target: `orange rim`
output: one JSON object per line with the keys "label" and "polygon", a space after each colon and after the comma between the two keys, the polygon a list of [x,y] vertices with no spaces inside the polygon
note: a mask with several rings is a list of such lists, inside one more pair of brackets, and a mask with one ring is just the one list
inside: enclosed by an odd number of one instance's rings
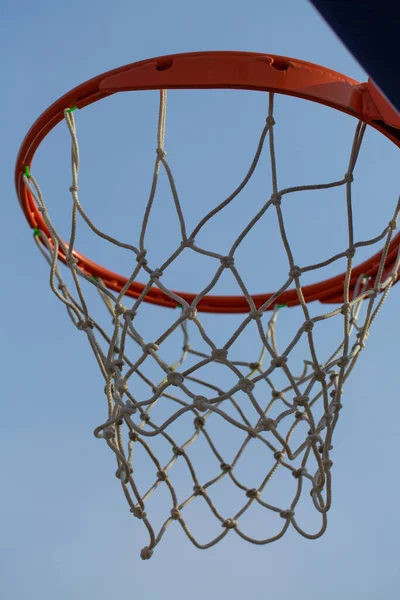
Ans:
{"label": "orange rim", "polygon": [[[35,152],[44,138],[64,117],[64,109],[75,107],[81,109],[116,92],[159,89],[243,89],[278,93],[298,97],[326,105],[360,119],[379,131],[400,148],[400,116],[370,79],[367,83],[360,83],[329,69],[307,62],[281,56],[241,52],[196,52],[154,58],[127,65],[100,75],[78,86],[59,99],[44,112],[34,124],[23,141],[16,163],[15,182],[18,198],[30,226],[41,230],[51,241],[51,237],[32,195],[24,183],[23,176],[27,166],[30,170]],[[324,303],[343,303],[343,289],[345,277],[344,273],[336,277],[301,288],[306,302],[318,300]],[[241,313],[250,311],[248,303],[244,296],[225,296],[207,295],[198,303],[197,310],[205,312]],[[86,275],[101,278],[109,289],[119,292],[128,279],[103,267],[78,252],[74,251],[78,266]],[[360,275],[369,276],[373,285],[382,255],[382,251],[353,269],[350,285],[352,292]],[[154,286],[147,293],[145,301],[168,307],[177,307],[176,303]],[[400,243],[400,234],[397,234],[390,245],[385,266],[385,273],[389,273],[394,265]],[[299,304],[297,290],[287,290],[274,302],[291,306]],[[145,285],[134,281],[125,295],[136,298],[141,294]],[[252,295],[257,308],[271,297],[272,293]],[[191,304],[197,295],[183,292],[174,292]],[[60,261],[65,262],[65,255],[59,250]]]}

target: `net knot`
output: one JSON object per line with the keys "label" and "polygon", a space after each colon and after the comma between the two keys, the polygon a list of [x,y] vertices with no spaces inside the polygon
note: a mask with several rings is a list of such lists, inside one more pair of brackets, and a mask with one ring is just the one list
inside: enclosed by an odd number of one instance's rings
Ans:
{"label": "net knot", "polygon": [[278,514],[284,519],[290,519],[294,516],[294,512],[291,510],[283,510]]}
{"label": "net knot", "polygon": [[320,437],[316,434],[309,434],[307,438],[307,442],[311,445],[320,441]]}
{"label": "net knot", "polygon": [[324,459],[323,458],[322,463],[326,471],[330,470],[333,465],[333,461],[329,459]]}
{"label": "net knot", "polygon": [[193,407],[201,412],[204,412],[210,408],[210,404],[208,400],[203,396],[196,396],[193,401]]}
{"label": "net knot", "polygon": [[121,480],[122,483],[128,483],[130,476],[133,472],[133,467],[130,465],[125,465],[122,467],[118,468],[115,474],[116,477]]}
{"label": "net knot", "polygon": [[175,520],[176,520],[180,519],[181,515],[181,514],[179,510],[180,509],[175,508],[171,509],[171,518]]}
{"label": "net knot", "polygon": [[141,250],[143,251],[139,251],[136,256],[136,260],[138,263],[147,264],[147,260],[145,258],[147,254],[147,250]]}
{"label": "net knot", "polygon": [[107,440],[110,440],[115,438],[115,430],[112,426],[108,426],[104,428],[101,434],[99,434],[99,437],[101,437]]}
{"label": "net knot", "polygon": [[117,392],[121,393],[125,393],[129,390],[127,382],[125,378],[121,378],[119,379],[118,379],[115,385]]}
{"label": "net knot", "polygon": [[126,310],[126,307],[123,305],[119,303],[116,303],[114,308],[114,312],[115,316],[120,316],[124,314]]}
{"label": "net knot", "polygon": [[251,499],[257,499],[260,497],[260,493],[257,489],[253,488],[254,489],[248,489],[246,492],[246,496]]}
{"label": "net knot", "polygon": [[195,496],[200,496],[205,495],[205,491],[204,489],[201,485],[197,484],[193,486],[193,491]]}
{"label": "net knot", "polygon": [[273,117],[272,116],[268,116],[266,119],[266,123],[271,126],[275,125],[275,121]]}
{"label": "net knot", "polygon": [[147,515],[145,511],[139,506],[135,506],[135,507],[131,509],[132,514],[137,518],[140,519],[144,519]]}
{"label": "net knot", "polygon": [[143,548],[140,553],[141,558],[144,560],[150,559],[153,553],[153,550],[147,546]]}
{"label": "net knot", "polygon": [[132,431],[129,431],[129,435],[128,436],[130,441],[134,442],[138,441],[139,437],[138,433],[134,431],[130,430]]}
{"label": "net knot", "polygon": [[185,248],[186,247],[191,248],[194,246],[195,242],[195,238],[188,238],[184,240],[182,240],[181,245],[181,247]]}
{"label": "net knot", "polygon": [[342,403],[338,402],[335,402],[331,404],[331,407],[335,413],[339,412],[343,407]]}
{"label": "net knot", "polygon": [[251,362],[253,363],[249,363],[248,366],[252,371],[257,370],[261,368],[261,366],[260,362]]}
{"label": "net knot", "polygon": [[137,404],[129,399],[124,403],[122,402],[119,407],[120,411],[121,416],[130,416],[137,413]]}
{"label": "net knot", "polygon": [[284,399],[284,393],[281,391],[276,390],[272,390],[272,398],[277,399]]}
{"label": "net knot", "polygon": [[326,424],[329,424],[333,419],[333,415],[329,412],[325,412],[327,413],[324,413],[323,417],[322,417]]}
{"label": "net knot", "polygon": [[[323,454],[324,450],[324,445],[321,445],[318,449],[319,453],[322,454]],[[329,451],[331,451],[333,449],[333,445],[330,444],[328,450]]]}
{"label": "net knot", "polygon": [[154,269],[150,274],[150,279],[153,280],[157,280],[162,277],[163,273],[163,271],[159,269]]}
{"label": "net knot", "polygon": [[165,159],[166,155],[166,152],[161,148],[157,148],[156,151],[156,153],[159,159],[161,160]]}
{"label": "net knot", "polygon": [[76,327],[81,331],[85,331],[89,329],[93,329],[94,325],[91,319],[89,318],[87,319],[81,320],[77,322]]}
{"label": "net knot", "polygon": [[104,365],[105,371],[109,374],[113,373],[114,372],[116,368],[121,369],[123,368],[124,363],[122,359],[114,359],[116,360],[107,361]]}
{"label": "net knot", "polygon": [[305,418],[305,413],[300,411],[296,411],[295,414],[295,418],[300,420],[304,418]]}
{"label": "net knot", "polygon": [[347,356],[343,356],[338,359],[337,364],[339,367],[343,367],[343,368],[347,366],[350,360],[351,359]]}
{"label": "net knot", "polygon": [[344,303],[341,308],[340,311],[342,315],[346,315],[346,314],[350,313],[351,309],[351,307],[350,303]]}
{"label": "net knot", "polygon": [[142,422],[147,423],[151,420],[151,419],[150,415],[146,412],[142,412],[140,415]]}
{"label": "net knot", "polygon": [[293,398],[294,403],[298,406],[304,406],[308,403],[309,399],[309,396],[305,395],[299,395]]}
{"label": "net knot", "polygon": [[306,320],[303,324],[303,330],[306,332],[311,332],[314,327],[314,322],[311,320]]}
{"label": "net knot", "polygon": [[390,229],[394,230],[397,229],[397,221],[398,220],[394,219],[390,221],[389,221],[388,225]]}
{"label": "net knot", "polygon": [[353,258],[356,252],[356,250],[353,246],[353,248],[350,248],[345,251],[345,256],[348,258]]}
{"label": "net knot", "polygon": [[148,354],[150,354],[152,351],[157,352],[159,348],[157,344],[153,343],[147,343],[143,345],[142,348],[143,353]]}
{"label": "net knot", "polygon": [[301,276],[302,272],[301,268],[298,266],[296,265],[292,267],[289,272],[289,277],[293,277],[293,278]]}
{"label": "net knot", "polygon": [[222,527],[226,528],[227,529],[233,529],[237,528],[237,524],[238,525],[236,520],[229,518],[222,523]]}
{"label": "net knot", "polygon": [[190,306],[184,310],[184,314],[185,318],[189,320],[193,320],[197,318],[197,309],[193,307]]}
{"label": "net knot", "polygon": [[130,399],[128,399],[125,404],[126,405],[121,406],[121,411],[129,415],[135,414],[137,411],[137,403],[133,401]]}
{"label": "net knot", "polygon": [[157,473],[157,478],[161,481],[166,481],[168,477],[168,475],[166,471],[164,470],[159,470]]}
{"label": "net knot", "polygon": [[314,376],[316,380],[320,382],[324,382],[325,380],[325,375],[323,371],[320,367],[314,369]]}
{"label": "net knot", "polygon": [[222,361],[226,360],[228,354],[228,350],[223,348],[219,348],[221,349],[214,349],[211,354],[212,358],[217,361]]}
{"label": "net knot", "polygon": [[39,212],[43,214],[44,216],[48,214],[48,210],[46,206],[40,205],[38,205],[37,208],[39,211]]}
{"label": "net knot", "polygon": [[220,465],[221,470],[224,472],[228,472],[232,470],[232,466],[229,464],[222,462]]}
{"label": "net knot", "polygon": [[249,312],[249,316],[253,319],[255,320],[262,317],[263,315],[263,311],[257,310],[253,310]]}
{"label": "net knot", "polygon": [[298,479],[306,473],[307,473],[307,469],[303,467],[293,471],[292,474],[295,479]]}
{"label": "net knot", "polygon": [[137,311],[133,309],[126,309],[123,315],[124,320],[132,320],[136,317],[137,313]]}
{"label": "net knot", "polygon": [[239,390],[240,388],[243,392],[247,393],[251,392],[254,388],[255,385],[254,382],[246,378],[243,378],[238,381]]}
{"label": "net knot", "polygon": [[258,428],[259,431],[271,431],[275,429],[276,427],[276,421],[270,418],[266,418],[261,420],[260,421]]}
{"label": "net knot", "polygon": [[182,373],[174,372],[172,372],[167,375],[167,379],[168,383],[174,386],[178,386],[182,384],[184,380],[184,377]]}
{"label": "net knot", "polygon": [[76,185],[72,185],[69,187],[69,191],[72,193],[77,193],[79,189],[80,188]]}
{"label": "net knot", "polygon": [[355,342],[354,346],[359,346],[359,347],[361,350],[365,348],[366,346],[366,344],[364,340],[360,339],[356,342]]}
{"label": "net knot", "polygon": [[277,193],[273,193],[271,196],[271,201],[274,206],[280,206],[281,204],[282,198],[281,194]]}
{"label": "net knot", "polygon": [[353,174],[349,172],[344,175],[344,178],[343,178],[346,183],[352,183],[354,180]]}
{"label": "net knot", "polygon": [[76,265],[78,261],[77,260],[74,256],[70,255],[68,255],[67,257],[66,255],[65,261],[66,265],[70,268],[71,268],[75,265]]}
{"label": "net knot", "polygon": [[197,416],[194,420],[194,425],[196,430],[200,430],[204,427],[205,423],[205,421],[204,417],[200,416]]}
{"label": "net knot", "polygon": [[174,455],[178,457],[178,456],[182,456],[184,453],[184,451],[180,448],[177,446],[173,446],[172,450]]}
{"label": "net knot", "polygon": [[362,342],[366,342],[369,336],[369,332],[367,331],[363,332],[365,333],[361,333],[361,332],[357,334],[357,340]]}
{"label": "net knot", "polygon": [[283,367],[286,363],[287,361],[287,357],[285,356],[277,356],[271,360],[271,366],[281,368],[279,367]]}
{"label": "net knot", "polygon": [[278,461],[282,460],[284,457],[284,453],[281,451],[276,451],[273,455],[274,459]]}
{"label": "net knot", "polygon": [[225,268],[229,268],[233,266],[234,264],[234,257],[230,256],[225,256],[220,259],[221,265]]}

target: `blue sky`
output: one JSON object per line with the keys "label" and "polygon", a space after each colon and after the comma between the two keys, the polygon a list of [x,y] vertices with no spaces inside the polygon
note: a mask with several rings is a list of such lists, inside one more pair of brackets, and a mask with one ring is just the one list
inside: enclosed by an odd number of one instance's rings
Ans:
{"label": "blue sky", "polygon": [[[313,598],[335,599],[394,597],[399,586],[397,507],[400,499],[400,488],[396,479],[397,419],[400,415],[396,389],[398,310],[398,291],[395,287],[372,332],[360,361],[345,388],[345,405],[334,437],[334,500],[326,536],[312,543],[291,530],[279,543],[263,547],[251,546],[230,534],[221,545],[206,551],[195,550],[178,528],[170,528],[150,561],[140,561],[139,552],[146,541],[139,523],[132,519],[115,476],[115,462],[106,445],[93,437],[93,429],[105,419],[103,384],[84,336],[78,334],[48,287],[48,267],[37,251],[17,201],[13,185],[14,162],[23,137],[39,114],[53,101],[74,86],[103,71],[147,57],[186,51],[231,49],[281,54],[319,63],[362,81],[366,75],[307,1],[298,0],[190,3],[181,1],[139,3],[117,0],[113,3],[71,0],[68,4],[41,0],[35,3],[24,1],[0,7],[0,38],[3,80],[0,161],[2,168],[2,278],[0,346],[3,377],[2,460],[3,487],[0,499],[0,576],[6,600],[92,598],[103,600],[132,593],[147,599],[221,597],[283,600]],[[247,164],[262,124],[263,100],[247,93],[183,94],[170,94],[166,148],[176,168],[183,196],[188,197],[187,218],[194,220],[204,206],[233,189],[232,177]],[[144,94],[124,97],[76,115],[82,150],[82,187],[87,208],[102,225],[125,239],[135,234],[137,207],[124,192],[128,190],[139,199],[148,186],[154,154],[156,95]],[[350,118],[334,115],[327,109],[284,101],[277,105],[276,128],[282,185],[344,176],[354,125]],[[397,156],[390,146],[371,131],[360,164],[355,207],[361,237],[379,233],[391,215],[398,191]],[[340,216],[332,196],[326,206],[293,204],[292,239],[305,261],[326,250],[333,253],[340,238]],[[38,154],[36,172],[62,230],[67,215],[69,143],[65,126],[60,125]],[[259,255],[245,270],[249,287],[256,292],[275,286],[282,266],[280,255],[268,260]],[[127,260],[82,235],[82,250],[124,273]],[[171,275],[171,284],[194,291],[202,274],[185,262]],[[176,225],[162,205],[158,216],[149,235],[166,245]],[[206,235],[222,244],[247,207],[239,204],[231,221]],[[295,312],[282,316],[282,339],[295,318]],[[157,313],[146,308],[151,329]],[[104,147],[111,148],[105,172]],[[225,291],[236,292],[227,280]],[[218,317],[219,332],[227,329]],[[265,184],[260,177],[252,189]],[[244,253],[243,267],[251,255]],[[319,151],[321,140],[329,142]]]}

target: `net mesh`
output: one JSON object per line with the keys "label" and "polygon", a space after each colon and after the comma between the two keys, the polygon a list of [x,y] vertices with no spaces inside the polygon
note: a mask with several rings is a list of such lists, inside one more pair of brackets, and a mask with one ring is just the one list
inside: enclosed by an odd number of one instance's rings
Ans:
{"label": "net mesh", "polygon": [[[188,233],[178,191],[165,153],[166,92],[161,90],[156,155],[152,185],[137,246],[118,241],[97,228],[85,212],[78,195],[79,150],[73,111],[65,110],[65,120],[72,139],[71,234],[66,244],[53,225],[35,175],[27,173],[24,179],[38,205],[51,236],[35,229],[35,241],[50,266],[50,285],[55,295],[63,302],[75,327],[85,332],[104,379],[108,410],[106,420],[94,430],[96,438],[103,438],[116,457],[118,477],[131,512],[147,528],[149,539],[140,556],[149,559],[170,524],[176,520],[196,547],[210,548],[232,531],[249,542],[263,545],[279,539],[291,526],[306,538],[315,539],[324,533],[331,504],[332,437],[342,406],[343,386],[367,340],[369,330],[398,274],[399,258],[390,274],[385,273],[385,262],[400,208],[398,202],[391,220],[377,238],[355,241],[352,211],[352,176],[366,127],[362,122],[357,123],[346,174],[341,180],[324,184],[278,189],[274,140],[274,94],[270,93],[268,114],[250,169],[237,189],[203,218],[192,232]],[[321,263],[298,267],[290,245],[281,206],[286,196],[299,191],[320,190],[343,186],[347,204],[348,244],[344,251]],[[268,211],[275,211],[290,270],[283,285],[262,305],[257,307],[236,267],[234,254],[243,240]],[[268,139],[272,178],[272,193],[261,209],[244,228],[225,256],[197,245],[196,237],[205,224],[233,201],[253,175]],[[100,237],[135,254],[135,268],[119,294],[108,290],[102,279],[88,276],[80,269],[74,254],[78,215]],[[216,345],[196,309],[200,301],[211,292],[226,269],[231,271],[248,303],[248,313],[242,316],[239,326],[221,347]],[[166,171],[182,235],[174,252],[160,265],[151,265],[146,256],[147,230],[161,167]],[[313,316],[302,294],[301,275],[324,267],[342,258],[347,262],[342,304],[329,312]],[[215,274],[190,304],[163,283],[163,277],[174,260],[186,249],[215,260]],[[158,338],[150,341],[136,324],[147,293],[155,285],[181,308],[173,313],[172,322]],[[276,337],[280,295],[291,286],[296,288],[302,316],[301,324],[286,347],[279,352]],[[367,276],[360,276],[352,294],[349,289],[356,249],[382,242],[384,251],[372,286]],[[323,362],[318,356],[315,335],[322,323],[334,319],[342,339]],[[201,500],[212,518],[213,526],[194,536],[186,521],[187,507],[194,499]],[[110,314],[108,325],[104,327],[96,321],[85,298],[83,283],[96,287]],[[240,361],[231,356],[231,349],[251,324],[256,328],[259,343]],[[297,519],[296,509],[304,496],[319,516],[320,523],[310,532]],[[272,518],[261,518],[268,531],[254,536],[246,530],[246,515],[254,509],[265,509]],[[162,357],[161,347],[178,332],[182,337],[180,357],[173,363]],[[274,503],[268,491],[278,472],[288,475],[288,484],[282,483],[286,496],[283,504]],[[300,343],[308,345],[302,373],[295,373],[290,364],[291,355]],[[153,520],[149,512],[150,500],[162,489],[169,497],[165,514],[158,506]],[[142,293],[134,301],[125,296],[129,286],[137,279],[147,282]],[[62,255],[71,273],[74,291],[66,283],[58,264]],[[145,482],[139,481],[142,465],[147,464]],[[225,448],[226,439],[236,443],[236,448]],[[262,471],[253,473],[255,459]],[[201,343],[197,348],[191,341],[196,337]],[[201,452],[191,451],[200,442]],[[214,493],[224,482],[230,485]],[[172,475],[179,464],[179,476]],[[233,488],[238,492],[233,503]]]}

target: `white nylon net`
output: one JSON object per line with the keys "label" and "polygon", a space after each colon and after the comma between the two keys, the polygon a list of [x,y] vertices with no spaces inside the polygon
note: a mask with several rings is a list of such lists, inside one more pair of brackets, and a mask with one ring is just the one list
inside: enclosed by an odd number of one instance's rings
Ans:
{"label": "white nylon net", "polygon": [[[118,477],[131,512],[147,528],[149,539],[140,556],[149,559],[170,524],[176,521],[197,548],[210,548],[232,531],[250,543],[266,544],[279,539],[291,526],[310,540],[323,535],[331,502],[332,437],[339,418],[344,383],[351,372],[366,341],[371,326],[397,276],[399,259],[389,276],[384,275],[384,266],[400,208],[399,202],[388,225],[374,240],[355,240],[352,211],[352,184],[354,172],[366,125],[358,122],[345,176],[340,180],[324,184],[278,189],[274,141],[274,95],[270,93],[268,114],[250,170],[234,192],[204,217],[189,234],[176,185],[165,153],[166,92],[161,90],[156,158],[152,185],[137,245],[122,243],[98,229],[85,212],[78,195],[79,152],[73,111],[64,111],[72,142],[72,215],[68,246],[54,228],[34,175],[24,177],[51,234],[51,239],[36,229],[35,240],[50,265],[50,285],[55,295],[63,302],[76,328],[86,333],[104,380],[108,409],[104,422],[95,429],[95,437],[103,438],[116,457]],[[347,200],[348,243],[344,251],[319,264],[298,266],[289,243],[282,208],[286,196],[299,191],[322,190],[342,186]],[[275,210],[288,263],[288,274],[277,293],[257,308],[235,264],[235,252],[254,226],[269,212]],[[206,223],[231,203],[251,179],[265,145],[269,146],[272,179],[270,196],[224,256],[199,246],[195,238]],[[133,253],[136,265],[120,294],[108,290],[101,279],[91,278],[81,271],[74,256],[77,218],[81,216],[96,235]],[[230,270],[248,303],[248,312],[222,346],[217,346],[196,308],[203,297],[210,294],[225,270]],[[181,231],[176,250],[160,265],[153,265],[146,259],[146,234],[161,167],[166,171]],[[324,267],[344,258],[347,266],[343,290],[344,303],[327,313],[312,316],[302,294],[301,275]],[[215,262],[214,275],[190,305],[162,282],[170,265],[187,249]],[[171,311],[172,323],[157,339],[148,339],[137,321],[146,295],[152,286],[156,286],[182,308]],[[297,290],[303,322],[285,348],[278,348],[276,338],[279,296],[292,285]],[[350,296],[350,280],[357,249],[380,242],[384,249],[373,288],[365,275],[359,278],[354,293]],[[314,336],[326,320],[336,320],[336,329],[344,334],[326,361],[319,358]],[[195,536],[188,527],[186,513],[192,500],[201,501],[213,519],[214,526]],[[107,326],[98,324],[84,295],[83,282],[98,289],[111,317]],[[318,528],[308,532],[296,516],[296,508],[304,496],[321,518]],[[257,348],[242,345],[243,361],[229,356],[248,326],[255,326],[259,341]],[[277,505],[269,491],[278,472],[287,474],[284,503]],[[290,362],[297,345],[306,343],[308,348],[302,373],[292,371]],[[180,332],[180,355],[170,362],[162,356],[162,347]],[[74,292],[69,289],[58,266],[59,254],[64,255],[73,280]],[[257,509],[270,515],[257,517],[257,535],[246,530],[246,515]],[[145,281],[145,290],[136,300],[129,299],[125,293],[134,280]],[[162,516],[158,504],[151,515],[151,499],[163,491],[166,505]],[[192,345],[192,338],[201,342]]]}

